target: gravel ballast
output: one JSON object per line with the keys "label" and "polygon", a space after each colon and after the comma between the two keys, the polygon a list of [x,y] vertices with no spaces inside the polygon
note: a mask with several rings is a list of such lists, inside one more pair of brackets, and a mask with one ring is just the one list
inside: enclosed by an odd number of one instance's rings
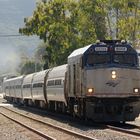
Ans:
{"label": "gravel ballast", "polygon": [[[62,127],[75,131],[81,133],[85,135],[96,137],[97,139],[106,140],[140,140],[140,138],[127,135],[117,132],[107,129],[100,128],[92,126],[93,127],[81,125],[74,125],[70,123],[64,121],[64,122],[56,120],[46,116],[43,116],[35,114],[32,113],[24,110],[20,110],[22,114],[28,114],[28,115],[39,119],[43,121],[49,122]],[[24,130],[26,129],[21,128],[10,121],[1,115],[0,116],[0,139],[3,140],[29,140],[34,139],[32,140],[36,139],[32,137],[32,134],[28,133]],[[138,119],[134,122],[132,123],[137,123],[137,125],[140,125],[140,118],[136,118]],[[19,111],[19,109],[17,108],[13,108],[18,111]],[[3,100],[1,99],[0,99],[1,102]]]}

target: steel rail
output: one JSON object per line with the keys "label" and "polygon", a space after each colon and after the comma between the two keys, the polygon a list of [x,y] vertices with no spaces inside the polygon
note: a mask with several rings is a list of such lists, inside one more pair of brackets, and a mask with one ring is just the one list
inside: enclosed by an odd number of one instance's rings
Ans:
{"label": "steel rail", "polygon": [[56,139],[46,134],[42,133],[42,132],[35,129],[22,123],[21,122],[14,119],[1,112],[0,113],[0,114],[11,120],[16,123],[22,126],[35,133],[44,138],[48,140],[56,140]]}
{"label": "steel rail", "polygon": [[118,127],[110,125],[106,125],[106,127],[112,130],[113,130],[125,133],[131,135],[140,137],[140,133],[128,130],[127,130],[123,128]]}
{"label": "steel rail", "polygon": [[2,106],[2,108],[4,108],[15,113],[25,117],[31,119],[35,121],[49,126],[60,131],[62,131],[66,133],[80,138],[88,140],[100,140],[98,139],[84,135],[80,133],[67,129],[59,126],[57,126],[48,122],[45,122],[32,117],[30,117],[22,113],[20,113],[16,111],[10,109],[6,107]]}
{"label": "steel rail", "polygon": [[138,129],[140,129],[140,126],[138,126],[134,124],[127,123],[125,124],[133,127],[134,127]]}

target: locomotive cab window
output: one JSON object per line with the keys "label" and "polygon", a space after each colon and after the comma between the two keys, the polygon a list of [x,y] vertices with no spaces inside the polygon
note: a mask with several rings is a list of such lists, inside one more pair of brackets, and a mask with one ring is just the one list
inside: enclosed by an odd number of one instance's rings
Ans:
{"label": "locomotive cab window", "polygon": [[131,54],[114,54],[113,61],[114,63],[118,64],[122,64],[126,65],[135,66],[137,64],[137,60],[135,55]]}
{"label": "locomotive cab window", "polygon": [[[113,46],[108,46],[108,48],[106,47],[100,47],[90,48],[84,56],[83,58],[84,66],[87,67],[92,67],[110,66],[119,66],[133,67],[133,66],[137,67],[138,65],[138,54],[127,46],[120,46],[117,45]],[[91,50],[92,48],[92,52]]]}
{"label": "locomotive cab window", "polygon": [[88,55],[87,58],[86,62],[86,66],[92,66],[100,64],[106,64],[110,63],[110,59],[111,61],[110,56],[109,54],[94,54],[92,53]]}

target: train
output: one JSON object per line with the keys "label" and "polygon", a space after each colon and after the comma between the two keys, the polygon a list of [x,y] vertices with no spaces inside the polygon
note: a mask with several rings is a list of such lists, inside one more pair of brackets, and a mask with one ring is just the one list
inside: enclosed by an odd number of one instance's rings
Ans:
{"label": "train", "polygon": [[66,64],[48,69],[42,71],[16,77],[4,80],[3,84],[4,90],[4,98],[8,101],[22,105],[33,106],[38,108],[42,108],[56,112],[67,113],[74,117],[86,120],[91,120],[95,122],[119,122],[134,121],[137,116],[138,118],[140,111],[140,53],[133,48],[131,44],[125,41],[117,40],[101,40],[94,43],[84,47],[75,50],[68,56]]}

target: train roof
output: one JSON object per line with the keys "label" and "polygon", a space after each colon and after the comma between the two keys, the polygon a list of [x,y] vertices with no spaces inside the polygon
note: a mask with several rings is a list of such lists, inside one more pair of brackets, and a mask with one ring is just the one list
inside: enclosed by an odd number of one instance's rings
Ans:
{"label": "train roof", "polygon": [[3,84],[4,82],[4,85],[8,85],[12,86],[13,85],[17,85],[21,84],[24,77],[24,75],[20,76],[17,77],[4,80]]}
{"label": "train roof", "polygon": [[91,47],[92,44],[89,45],[82,48],[80,48],[72,52],[68,57],[68,63],[72,61],[81,57],[81,55],[83,55],[86,50],[90,47]]}
{"label": "train roof", "polygon": [[82,48],[77,49],[71,53],[68,57],[68,64],[73,63],[81,62],[80,61],[80,59],[83,54],[91,47],[93,47],[104,46],[104,45],[108,47],[111,46],[111,47],[113,46],[114,48],[114,45],[122,46],[122,45],[128,48],[132,48],[133,49],[129,49],[130,52],[130,50],[134,52],[134,50],[131,46],[127,41],[123,40],[97,40],[97,42],[93,44],[91,44]]}
{"label": "train roof", "polygon": [[77,57],[82,55],[87,49],[93,45],[94,45],[101,44],[99,45],[105,44],[103,45],[110,44],[114,44],[121,43],[119,44],[126,43],[124,44],[128,43],[124,40],[120,41],[122,40],[97,40],[95,44],[91,44],[86,46],[85,47],[74,50],[68,57],[68,61],[70,61],[73,57]]}
{"label": "train roof", "polygon": [[5,79],[4,82],[8,82],[18,80],[22,79],[24,76],[25,75],[22,75],[20,76],[8,79]]}
{"label": "train roof", "polygon": [[31,73],[33,74],[29,74],[25,76],[23,80],[23,84],[31,84],[33,77],[36,73]]}
{"label": "train roof", "polygon": [[50,70],[48,77],[48,79],[55,79],[65,77],[66,67],[67,69],[67,64],[66,64],[52,68],[52,70]]}
{"label": "train roof", "polygon": [[36,73],[33,78],[33,82],[44,82],[44,78],[46,74],[49,70],[49,69],[45,70],[44,70]]}

